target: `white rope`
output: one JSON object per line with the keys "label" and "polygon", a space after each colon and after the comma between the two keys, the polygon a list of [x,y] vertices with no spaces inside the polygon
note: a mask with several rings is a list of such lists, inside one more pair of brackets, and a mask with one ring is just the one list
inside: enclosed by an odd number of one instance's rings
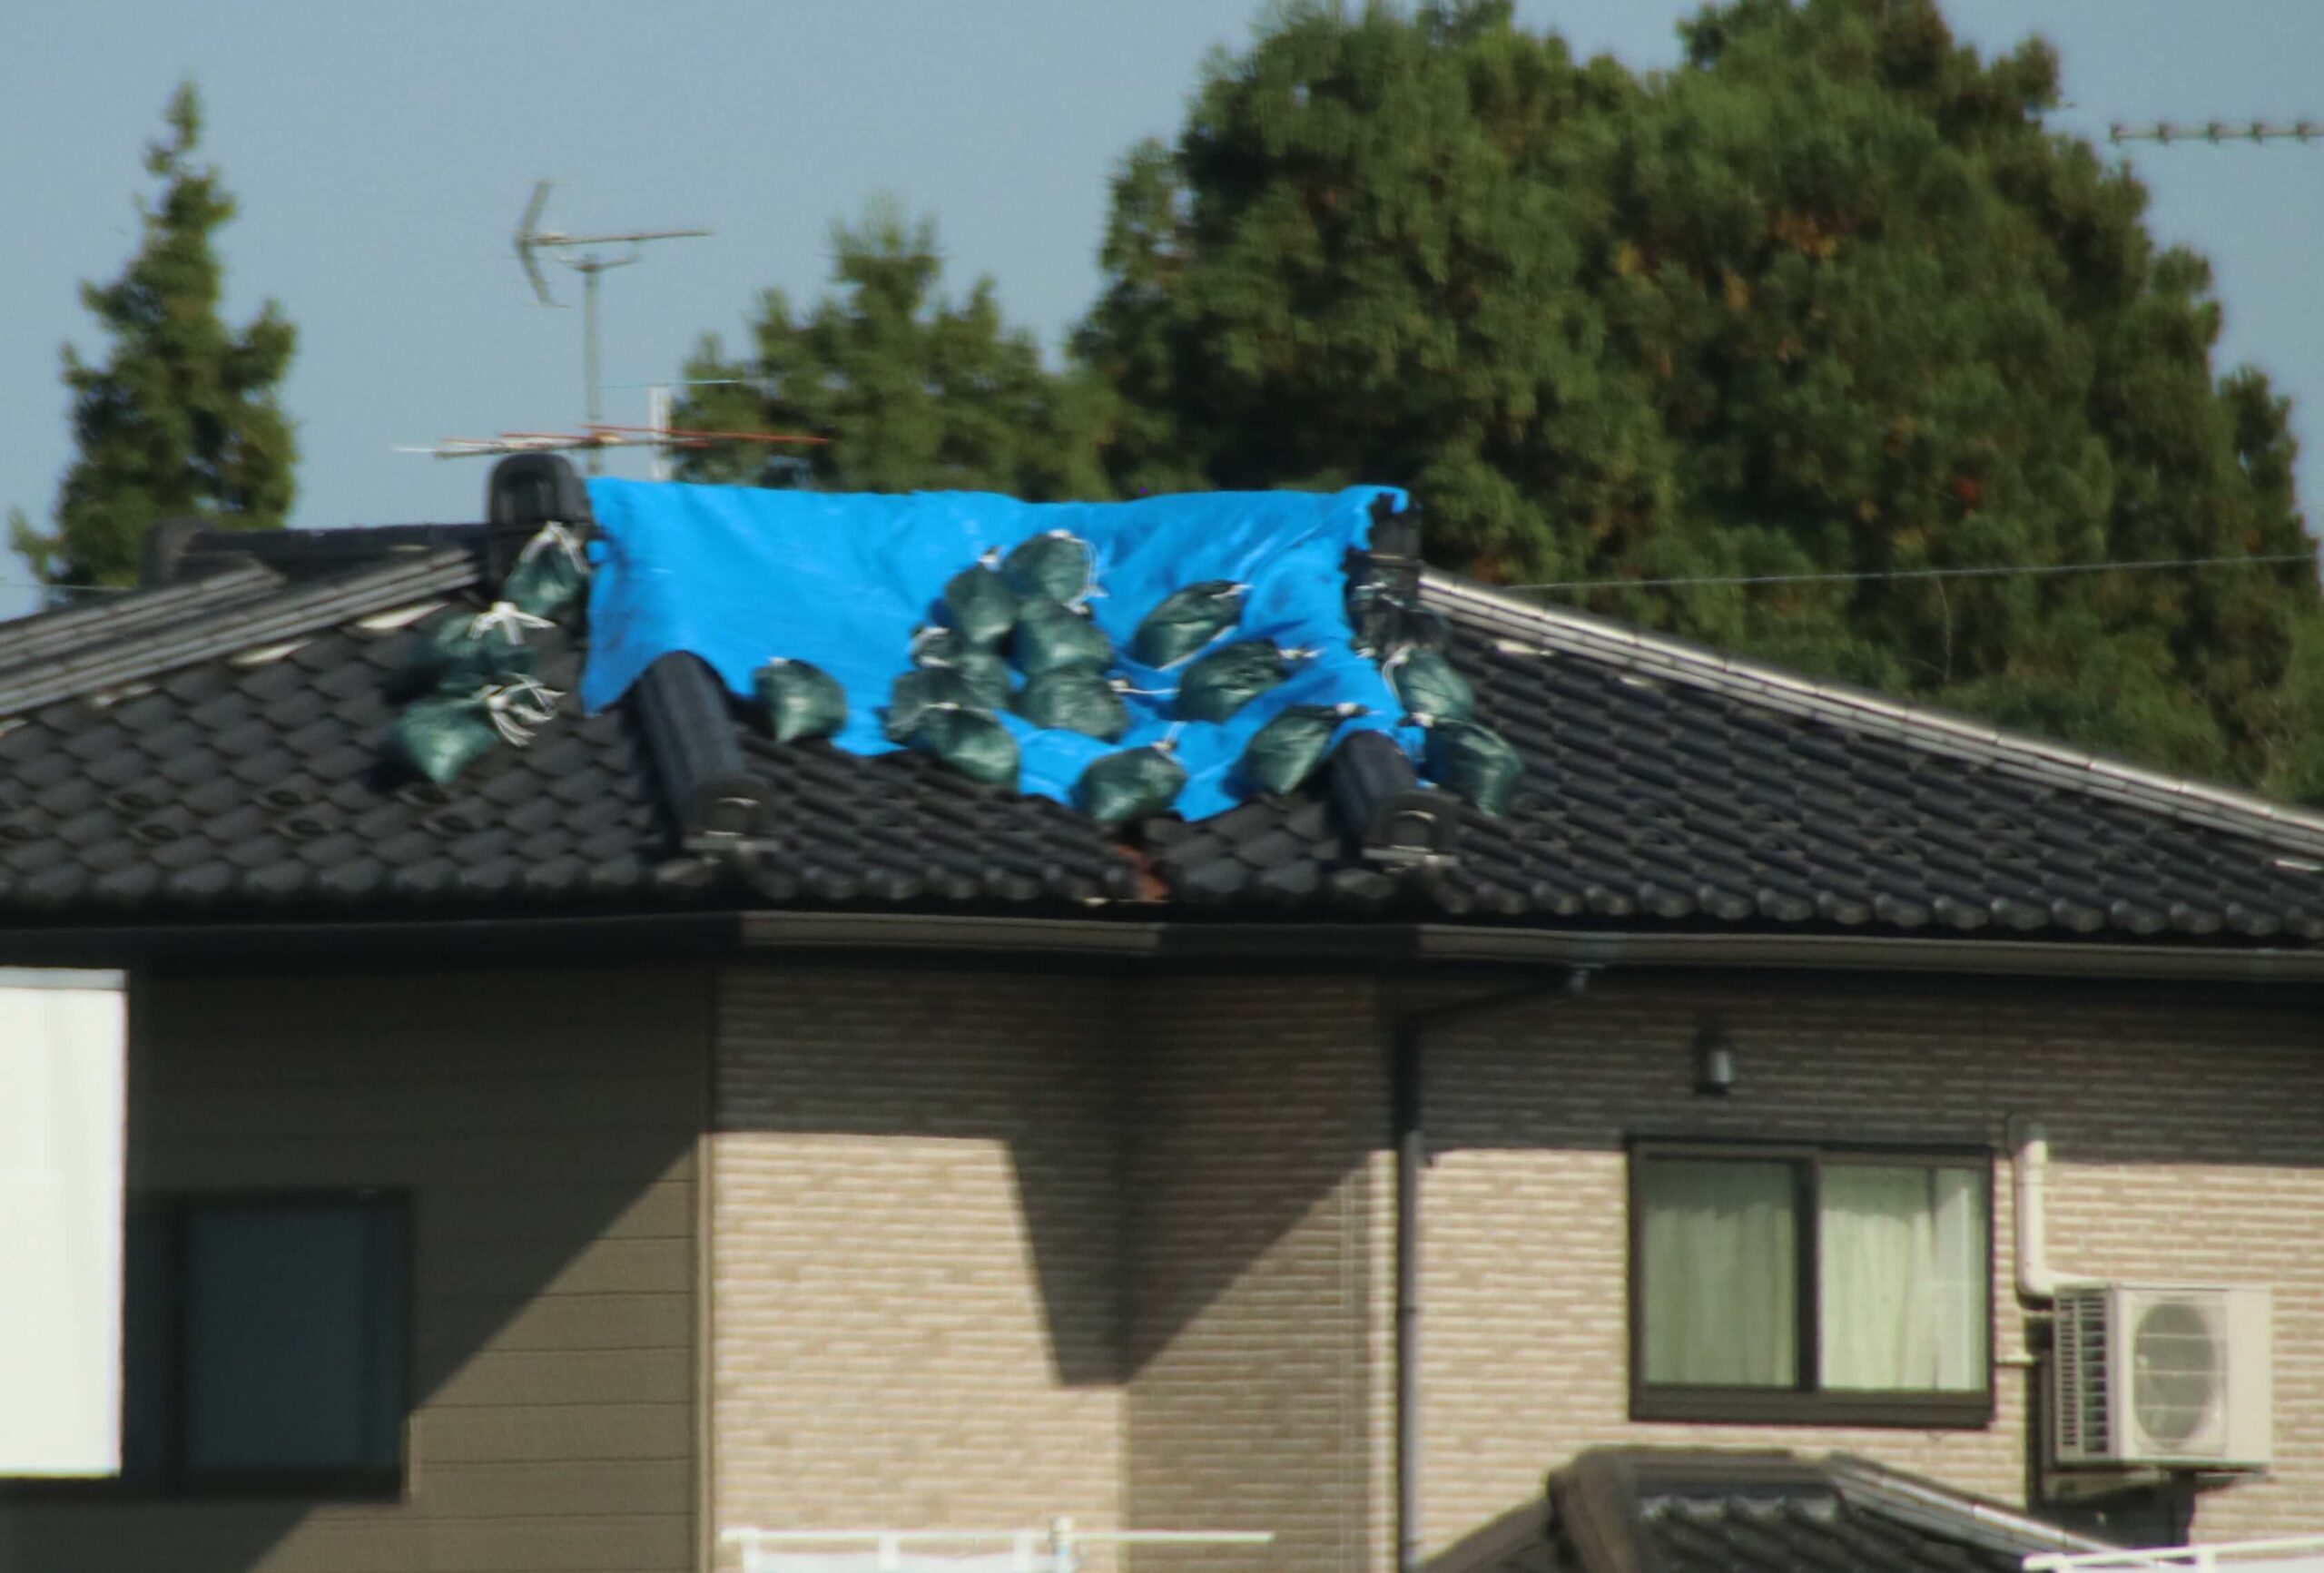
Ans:
{"label": "white rope", "polygon": [[585,553],[577,538],[563,524],[552,521],[528,540],[517,557],[518,565],[527,565],[540,553],[552,547],[561,549],[578,572],[586,577],[591,570]]}
{"label": "white rope", "polygon": [[506,633],[514,642],[522,643],[523,630],[554,627],[554,621],[525,612],[509,601],[498,601],[469,620],[467,636],[472,640],[480,640],[492,633]]}
{"label": "white rope", "polygon": [[482,704],[487,719],[503,740],[518,748],[527,747],[539,728],[554,718],[556,703],[564,696],[530,677],[520,677],[498,686],[481,688],[473,698]]}

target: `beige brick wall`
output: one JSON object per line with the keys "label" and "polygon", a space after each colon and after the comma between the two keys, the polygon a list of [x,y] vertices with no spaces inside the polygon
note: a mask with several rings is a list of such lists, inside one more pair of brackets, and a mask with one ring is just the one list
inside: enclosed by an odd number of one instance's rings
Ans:
{"label": "beige brick wall", "polygon": [[[1139,1553],[1136,1573],[1348,1573],[1393,1565],[1393,1195],[1383,1055],[1387,1013],[1426,998],[1344,978],[1093,978],[824,968],[739,969],[725,982],[713,1168],[716,1519],[722,1525],[1014,1524],[1068,1510],[1091,1525],[1270,1528],[1283,1539],[1265,1555]],[[1985,1145],[1994,1148],[1999,1351],[2020,1353],[2003,1125],[2013,1112],[2043,1117],[2053,1135],[2053,1255],[2071,1272],[2277,1285],[2278,1478],[2206,1499],[2206,1534],[2256,1533],[2324,1522],[2324,1073],[2310,1010],[2106,988],[1899,989],[1864,982],[1683,983],[1611,974],[1583,997],[1432,1037],[1423,1357],[1428,1542],[1440,1548],[1538,1491],[1545,1472],[1590,1444],[1648,1443],[1852,1450],[2010,1500],[2025,1490],[2026,1369],[2004,1365],[1994,1423],[1977,1430],[1645,1425],[1627,1421],[1626,1137],[1652,1134]],[[1692,1096],[1689,1045],[1704,1009],[1726,1019],[1740,1049],[1741,1085],[1725,1100]]]}
{"label": "beige brick wall", "polygon": [[1120,983],[1019,973],[765,966],[730,969],[722,991],[712,1159],[714,1520],[724,1527],[1012,1529],[1068,1513],[1091,1528],[1117,1525],[1122,1489],[1119,1069],[1128,1019]]}
{"label": "beige brick wall", "polygon": [[0,1573],[113,1573],[164,1567],[173,1573],[516,1573],[516,1569],[675,1573],[694,1564],[694,1149],[706,1101],[711,975],[682,968],[507,968],[239,978],[140,977],[132,1000],[130,1180],[133,1194],[378,1186],[409,1191],[412,1204],[412,1391],[401,1499],[332,1501],[309,1496],[140,1497],[99,1486],[74,1497],[0,1496]]}
{"label": "beige brick wall", "polygon": [[[1847,1450],[2008,1500],[2024,1496],[2027,1371],[2002,1367],[1995,1421],[1982,1431],[1633,1424],[1627,1417],[1626,1137],[1663,1135],[2004,1145],[2004,1119],[2016,1112],[2045,1120],[2053,1144],[2050,1234],[2053,1265],[2075,1273],[2276,1286],[2276,1478],[2204,1499],[2198,1527],[2214,1538],[2324,1527],[2324,1061],[2316,1011],[2067,987],[1970,994],[1772,981],[1703,994],[1613,974],[1585,996],[1433,1038],[1423,1368],[1430,1544],[1440,1547],[1538,1490],[1544,1470],[1587,1446],[1612,1443]],[[1740,1079],[1731,1097],[1692,1096],[1689,1044],[1701,1009],[1717,1009],[1738,1044]],[[1997,1352],[2022,1352],[2024,1325],[2010,1283],[2013,1236],[2006,1157],[1995,1162]]]}
{"label": "beige brick wall", "polygon": [[1388,1498],[1382,1291],[1389,1178],[1379,1140],[1386,1126],[1374,989],[1366,983],[1319,978],[1298,985],[1214,978],[1158,981],[1145,988],[1131,1145],[1131,1283],[1128,1509],[1140,1528],[1244,1528],[1274,1530],[1278,1543],[1263,1553],[1153,1552],[1138,1558],[1139,1573],[1359,1573],[1374,1560]]}
{"label": "beige brick wall", "polygon": [[1030,973],[769,968],[736,968],[724,985],[712,1172],[715,1521],[723,1527],[1011,1527],[1067,1511],[1092,1528],[1275,1529],[1284,1540],[1264,1556],[1176,1550],[1137,1553],[1141,1573],[1362,1569],[1379,1530],[1385,1480],[1378,1314],[1380,1109],[1371,990],[1340,980],[1287,991],[1277,982],[1043,978]]}

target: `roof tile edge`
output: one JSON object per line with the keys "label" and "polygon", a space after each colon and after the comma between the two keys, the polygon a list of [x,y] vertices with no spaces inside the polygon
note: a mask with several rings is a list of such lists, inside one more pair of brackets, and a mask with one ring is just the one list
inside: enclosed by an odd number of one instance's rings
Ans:
{"label": "roof tile edge", "polygon": [[1423,595],[1443,607],[1471,612],[1539,638],[1548,647],[1620,664],[1640,663],[1669,677],[1863,730],[1883,732],[1908,743],[2015,772],[2042,783],[2064,787],[2256,839],[2324,851],[2324,814],[2189,778],[2177,777],[1946,713],[1909,705],[1854,686],[1818,681],[1679,640],[1608,624],[1589,615],[1526,603],[1502,592],[1432,570],[1423,576]]}

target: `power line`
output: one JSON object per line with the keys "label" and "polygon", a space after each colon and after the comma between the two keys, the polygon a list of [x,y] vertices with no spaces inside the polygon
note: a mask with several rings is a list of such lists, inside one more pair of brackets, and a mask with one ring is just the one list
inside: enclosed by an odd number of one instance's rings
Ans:
{"label": "power line", "polygon": [[2089,573],[2156,571],[2315,563],[2313,553],[2053,565],[2004,565],[1850,572],[1564,581],[1515,585],[1506,588],[1525,591],[1665,588],[1827,583],[1850,583],[1960,578],[2033,577]]}
{"label": "power line", "polygon": [[[1853,572],[1578,580],[1521,584],[1502,587],[1517,591],[1557,591],[1610,589],[1645,589],[1829,583],[1852,583],[1965,578],[2034,577],[2103,572],[2142,572],[2288,565],[2318,561],[2311,553],[2054,565],[2001,565]],[[0,588],[73,591],[112,595],[131,594],[149,586],[0,579]]]}

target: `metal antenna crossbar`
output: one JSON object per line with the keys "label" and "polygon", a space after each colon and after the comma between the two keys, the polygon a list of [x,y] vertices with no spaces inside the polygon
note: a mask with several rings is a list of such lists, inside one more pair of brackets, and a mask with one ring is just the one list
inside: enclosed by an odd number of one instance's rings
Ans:
{"label": "metal antenna crossbar", "polygon": [[[594,428],[601,423],[599,369],[598,289],[602,273],[642,260],[644,244],[654,241],[708,236],[707,229],[675,229],[592,234],[575,234],[539,227],[553,181],[538,181],[512,239],[518,259],[542,305],[556,305],[535,253],[546,249],[559,261],[581,274],[584,279],[586,424]],[[586,248],[617,245],[628,248],[626,253],[608,256]],[[588,469],[594,475],[601,468],[596,447],[588,449]]]}

